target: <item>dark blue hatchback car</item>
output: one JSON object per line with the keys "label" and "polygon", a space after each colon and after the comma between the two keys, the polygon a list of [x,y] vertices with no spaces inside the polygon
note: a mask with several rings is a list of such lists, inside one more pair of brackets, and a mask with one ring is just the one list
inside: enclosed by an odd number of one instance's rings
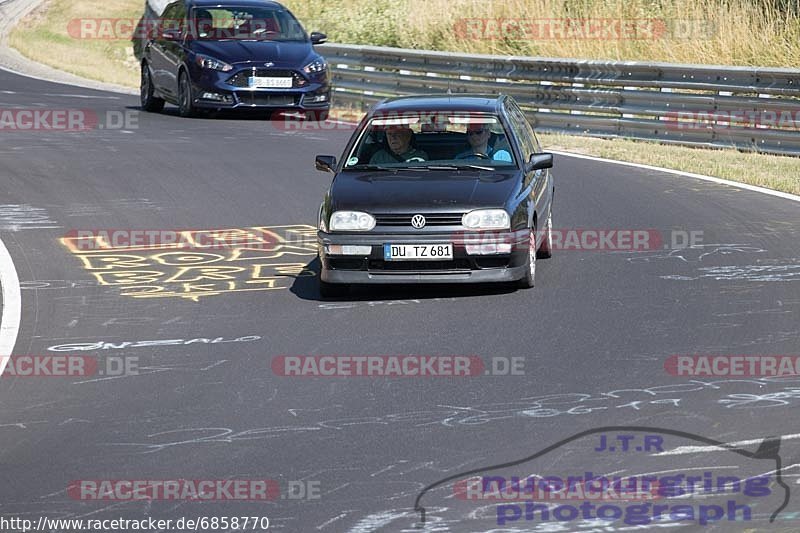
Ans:
{"label": "dark blue hatchback car", "polygon": [[158,112],[168,102],[179,106],[181,116],[194,116],[199,109],[255,109],[302,112],[310,119],[324,120],[329,112],[331,90],[329,68],[323,57],[315,51],[313,45],[325,43],[326,35],[316,32],[308,34],[290,11],[277,2],[258,0],[178,0],[167,5],[149,34],[141,57],[141,105],[144,110]]}

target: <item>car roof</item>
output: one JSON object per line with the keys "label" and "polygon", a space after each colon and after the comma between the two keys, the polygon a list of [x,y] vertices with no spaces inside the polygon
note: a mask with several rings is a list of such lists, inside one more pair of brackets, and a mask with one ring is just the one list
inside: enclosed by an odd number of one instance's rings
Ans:
{"label": "car roof", "polygon": [[370,116],[376,113],[394,113],[408,111],[452,111],[469,112],[500,113],[502,109],[502,104],[508,97],[504,95],[474,95],[470,94],[448,95],[437,94],[439,95],[431,95],[396,97],[388,98],[375,104],[370,111]]}
{"label": "car roof", "polygon": [[187,4],[199,7],[219,7],[232,6],[255,7],[269,7],[285,9],[285,6],[277,2],[269,0],[187,0]]}

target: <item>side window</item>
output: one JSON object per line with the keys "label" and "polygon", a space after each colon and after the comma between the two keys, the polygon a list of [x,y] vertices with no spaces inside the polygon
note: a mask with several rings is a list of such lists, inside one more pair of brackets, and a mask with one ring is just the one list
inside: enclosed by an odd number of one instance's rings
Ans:
{"label": "side window", "polygon": [[183,30],[184,26],[184,21],[186,14],[184,0],[179,0],[168,5],[165,9],[161,18],[161,30]]}
{"label": "side window", "polygon": [[523,133],[518,123],[517,119],[513,114],[511,106],[506,104],[506,114],[509,120],[510,133],[512,137],[516,138],[516,144],[518,144],[523,155],[524,160],[524,150],[525,152],[524,144],[522,140]]}
{"label": "side window", "polygon": [[532,152],[530,153],[541,153],[541,148],[532,127],[522,111],[520,110],[521,119],[522,119],[525,131],[527,132],[526,138]]}
{"label": "side window", "polygon": [[175,20],[182,32],[185,32],[187,27],[186,24],[186,20],[187,16],[185,4],[183,1],[177,2],[177,4],[174,16]]}
{"label": "side window", "polygon": [[541,144],[538,138],[538,136],[536,136],[535,131],[532,131],[532,137],[534,142],[535,148],[537,153],[542,153],[543,151]]}
{"label": "side window", "polygon": [[287,9],[280,13],[280,18],[284,20],[284,23],[291,39],[307,40],[308,37],[301,23],[292,12]]}
{"label": "side window", "polygon": [[526,134],[525,137],[524,143],[528,152],[526,157],[526,161],[529,159],[531,154],[539,153],[534,136],[533,130],[523,112],[518,108],[516,108],[524,130]]}
{"label": "side window", "polygon": [[521,110],[515,105],[509,105],[507,109],[510,117],[515,136],[519,139],[520,148],[522,148],[523,162],[527,162],[533,154],[538,152],[532,129],[530,125]]}

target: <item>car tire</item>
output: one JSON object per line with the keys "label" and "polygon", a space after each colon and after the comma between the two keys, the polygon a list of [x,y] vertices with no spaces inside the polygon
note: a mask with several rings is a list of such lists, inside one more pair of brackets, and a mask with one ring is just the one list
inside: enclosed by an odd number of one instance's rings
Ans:
{"label": "car tire", "polygon": [[164,100],[155,96],[155,90],[149,68],[146,63],[142,63],[141,70],[140,93],[141,109],[148,112],[159,112],[163,110],[165,104]]}
{"label": "car tire", "polygon": [[305,112],[305,118],[307,121],[318,122],[323,122],[327,120],[329,116],[329,110],[310,110]]}
{"label": "car tire", "polygon": [[525,263],[525,275],[517,281],[517,287],[521,289],[526,289],[533,288],[535,284],[536,264],[537,253],[536,248],[536,231],[534,227],[529,233],[529,238],[527,260]]}
{"label": "car tire", "polygon": [[197,116],[197,109],[194,105],[194,97],[191,85],[191,81],[185,71],[182,71],[179,78],[179,92],[178,96],[179,108],[179,113],[181,117],[190,118]]}
{"label": "car tire", "polygon": [[552,222],[552,206],[543,232],[543,239],[537,254],[539,259],[546,259],[552,256],[553,245]]}
{"label": "car tire", "polygon": [[349,285],[345,284],[334,284],[326,282],[319,280],[319,289],[320,295],[324,298],[332,298],[346,296],[349,292]]}

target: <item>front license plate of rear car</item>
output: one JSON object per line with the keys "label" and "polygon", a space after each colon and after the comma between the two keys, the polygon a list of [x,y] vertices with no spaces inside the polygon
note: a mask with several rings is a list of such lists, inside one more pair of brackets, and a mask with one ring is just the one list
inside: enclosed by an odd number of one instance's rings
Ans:
{"label": "front license plate of rear car", "polygon": [[249,77],[248,79],[250,88],[292,88],[292,77]]}
{"label": "front license plate of rear car", "polygon": [[451,243],[443,244],[394,244],[386,243],[384,246],[384,260],[389,261],[416,260],[430,260],[434,261],[449,260],[453,260],[453,246]]}

